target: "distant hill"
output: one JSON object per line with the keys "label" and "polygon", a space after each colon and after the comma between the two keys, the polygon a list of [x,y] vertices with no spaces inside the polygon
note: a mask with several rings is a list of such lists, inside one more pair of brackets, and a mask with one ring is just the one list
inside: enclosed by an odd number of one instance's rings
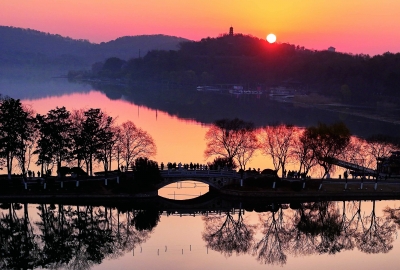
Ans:
{"label": "distant hill", "polygon": [[103,59],[111,57],[117,57],[124,60],[127,60],[131,58],[135,58],[146,55],[148,51],[153,50],[179,50],[179,43],[184,42],[189,40],[182,38],[172,36],[160,35],[141,35],[139,36],[124,36],[108,42],[104,42],[100,43],[97,47],[97,51],[104,55]]}
{"label": "distant hill", "polygon": [[0,66],[21,66],[38,67],[61,66],[68,68],[89,67],[93,62],[102,61],[110,57],[116,57],[127,60],[139,56],[139,50],[142,57],[149,51],[157,49],[162,50],[177,50],[180,42],[189,41],[186,39],[172,36],[160,35],[125,36],[112,41],[99,43],[101,44],[92,43],[87,40],[78,40],[54,34],[45,33],[35,30],[4,26],[0,26]]}
{"label": "distant hill", "polygon": [[70,78],[80,78],[85,75],[94,78],[124,79],[130,82],[156,82],[182,89],[194,89],[197,85],[223,87],[220,85],[240,85],[250,89],[262,88],[267,89],[285,89],[297,95],[302,95],[314,93],[358,106],[363,102],[370,104],[376,101],[400,104],[400,53],[395,54],[387,53],[375,56],[363,55],[356,55],[326,51],[319,51],[311,50],[291,44],[279,43],[270,44],[263,39],[241,34],[231,35],[226,35],[215,38],[206,38],[196,42],[188,42],[182,43],[178,51],[164,51],[158,50],[152,51],[143,57],[131,59],[127,62],[117,58],[106,61],[104,65],[85,73],[79,72],[69,72]]}

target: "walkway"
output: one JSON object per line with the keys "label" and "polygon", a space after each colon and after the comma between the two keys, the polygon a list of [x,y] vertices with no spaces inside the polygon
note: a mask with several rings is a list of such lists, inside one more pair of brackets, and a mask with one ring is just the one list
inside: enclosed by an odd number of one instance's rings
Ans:
{"label": "walkway", "polygon": [[170,170],[164,170],[160,171],[163,181],[156,187],[161,188],[172,183],[188,180],[193,180],[201,182],[209,185],[215,188],[219,189],[226,185],[231,184],[236,181],[240,179],[240,174],[233,170],[195,170],[179,169],[175,170],[174,169]]}
{"label": "walkway", "polygon": [[363,166],[357,165],[359,164],[352,163],[334,158],[332,160],[332,164],[348,169],[352,171],[353,171],[352,175],[356,177],[359,176],[376,176],[376,171],[372,169]]}

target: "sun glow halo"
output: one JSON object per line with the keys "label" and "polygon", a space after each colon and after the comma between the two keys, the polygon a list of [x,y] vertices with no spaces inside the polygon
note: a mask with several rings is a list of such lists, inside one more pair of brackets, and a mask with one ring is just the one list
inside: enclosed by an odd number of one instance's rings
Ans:
{"label": "sun glow halo", "polygon": [[276,34],[275,36],[272,32],[271,34],[268,34],[266,38],[269,43],[274,43],[276,40]]}

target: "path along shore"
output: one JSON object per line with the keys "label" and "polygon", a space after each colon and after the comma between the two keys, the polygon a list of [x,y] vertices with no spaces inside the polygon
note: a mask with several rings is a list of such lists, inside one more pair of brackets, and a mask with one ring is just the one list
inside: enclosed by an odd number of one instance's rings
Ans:
{"label": "path along shore", "polygon": [[[392,179],[375,183],[373,180],[367,180],[363,182],[359,180],[351,180],[346,184],[343,180],[337,179],[331,179],[322,181],[313,179],[306,182],[303,187],[303,182],[298,181],[296,189],[287,185],[274,188],[270,187],[264,188],[232,186],[220,190],[221,195],[233,199],[252,199],[283,200],[287,201],[294,200],[308,201],[319,200],[377,200],[400,199],[400,179]],[[158,191],[134,194],[115,194],[105,193],[87,194],[79,192],[65,194],[53,192],[52,193],[40,192],[26,192],[10,194],[0,194],[0,202],[8,202],[27,201],[31,202],[54,201],[79,201],[99,203],[104,202],[117,202],[126,201],[147,200],[158,197]]]}

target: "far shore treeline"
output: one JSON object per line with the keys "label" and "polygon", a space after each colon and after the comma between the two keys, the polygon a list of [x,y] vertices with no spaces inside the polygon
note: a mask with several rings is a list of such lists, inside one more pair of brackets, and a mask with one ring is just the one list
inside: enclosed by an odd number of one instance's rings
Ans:
{"label": "far shore treeline", "polygon": [[[36,114],[28,107],[21,104],[20,100],[2,96],[0,100],[0,166],[6,168],[9,180],[16,166],[25,178],[32,161],[39,165],[41,176],[55,168],[58,174],[63,166],[84,168],[88,175],[93,176],[93,163],[100,164],[106,173],[112,170],[112,162],[116,163],[118,167],[113,169],[130,168],[140,158],[148,159],[156,154],[156,146],[152,136],[129,121],[117,125],[114,118],[98,109],[68,111],[65,107],[57,107],[44,115]],[[244,170],[257,151],[272,159],[275,172],[281,171],[283,177],[288,176],[287,167],[295,168],[296,175],[308,176],[315,168],[322,168],[323,177],[334,171],[336,160],[342,160],[375,170],[378,159],[390,156],[392,152],[400,149],[400,144],[396,139],[385,136],[375,136],[368,139],[362,139],[352,136],[345,124],[340,122],[329,125],[321,123],[316,126],[304,128],[282,124],[255,129],[254,123],[236,119],[221,119],[214,122],[205,135],[206,147],[204,154],[206,158],[215,158],[207,166],[214,168],[230,168]],[[150,164],[159,165],[155,162],[149,160]]]}
{"label": "far shore treeline", "polygon": [[187,89],[199,85],[238,84],[252,88],[259,86],[264,87],[271,87],[283,85],[290,86],[304,93],[317,93],[324,96],[333,97],[348,103],[360,104],[366,102],[382,102],[399,103],[400,97],[400,54],[386,53],[382,55],[371,56],[362,54],[357,55],[327,51],[317,51],[290,44],[270,44],[264,40],[250,36],[239,34],[231,36],[225,34],[217,38],[206,38],[196,42],[182,42],[178,51],[151,50],[144,57],[134,58],[127,61],[116,57],[107,58],[102,62],[93,63],[91,71],[70,71],[68,75],[69,79],[109,79],[130,84],[134,84],[138,82],[157,82],[177,88],[182,87]]}

